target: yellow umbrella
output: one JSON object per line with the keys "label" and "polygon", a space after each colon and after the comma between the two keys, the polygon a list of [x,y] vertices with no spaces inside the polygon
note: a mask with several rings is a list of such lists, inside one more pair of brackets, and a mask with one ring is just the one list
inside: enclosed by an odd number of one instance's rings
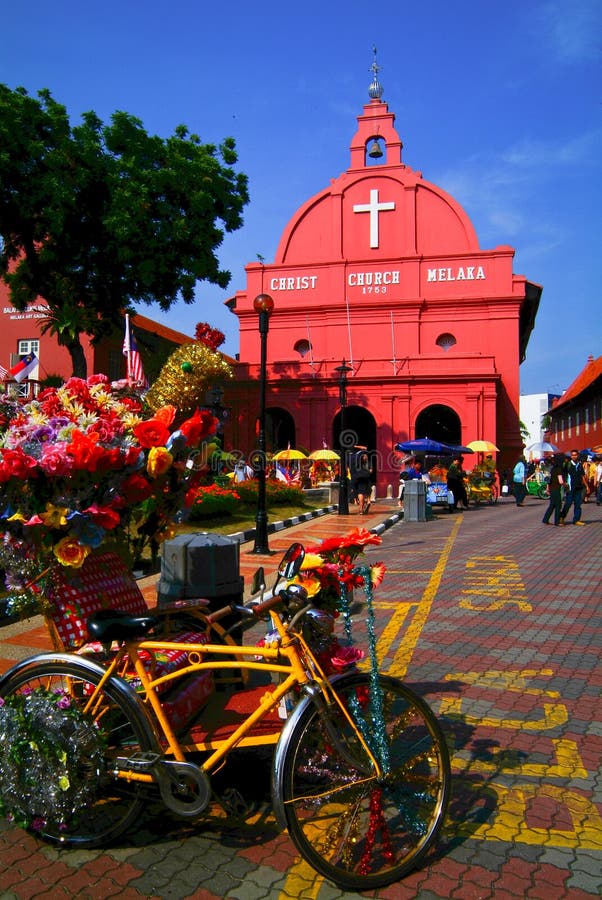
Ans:
{"label": "yellow umbrella", "polygon": [[475,452],[500,452],[498,447],[493,443],[487,440],[476,440],[469,442],[466,446]]}
{"label": "yellow umbrella", "polygon": [[298,450],[289,448],[279,451],[273,455],[272,459],[277,461],[282,460],[302,460],[307,459],[307,456],[302,452]]}
{"label": "yellow umbrella", "polygon": [[339,454],[332,450],[328,449],[321,449],[312,452],[309,456],[310,459],[314,460],[335,461],[340,459]]}

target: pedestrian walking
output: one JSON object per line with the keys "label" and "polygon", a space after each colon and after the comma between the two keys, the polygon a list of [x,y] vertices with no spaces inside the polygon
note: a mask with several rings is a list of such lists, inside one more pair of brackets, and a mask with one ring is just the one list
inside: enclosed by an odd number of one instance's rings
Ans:
{"label": "pedestrian walking", "polygon": [[368,512],[370,505],[371,481],[371,475],[369,459],[367,453],[363,451],[356,451],[352,456],[350,461],[351,481],[354,494],[357,498],[360,509],[360,514],[364,514]]}
{"label": "pedestrian walking", "polygon": [[565,524],[565,520],[572,505],[573,507],[573,524],[581,526],[585,524],[581,520],[581,508],[585,491],[585,475],[583,465],[579,458],[579,450],[573,449],[570,453],[570,460],[565,468],[565,476],[567,489],[560,519],[560,524]]}
{"label": "pedestrian walking", "polygon": [[524,504],[524,500],[527,494],[526,481],[526,466],[524,456],[521,456],[514,467],[513,472],[513,492],[516,502],[516,507],[522,507]]}
{"label": "pedestrian walking", "polygon": [[560,525],[560,518],[562,502],[562,487],[564,483],[563,468],[562,464],[563,460],[562,455],[557,455],[554,459],[550,475],[549,488],[549,505],[545,512],[542,520],[543,524],[549,524],[552,513],[554,514],[554,526]]}

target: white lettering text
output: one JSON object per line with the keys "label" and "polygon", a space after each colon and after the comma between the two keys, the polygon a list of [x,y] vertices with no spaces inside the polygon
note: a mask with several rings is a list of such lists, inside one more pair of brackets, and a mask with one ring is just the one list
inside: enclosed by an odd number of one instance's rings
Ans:
{"label": "white lettering text", "polygon": [[427,282],[445,282],[479,280],[486,280],[486,275],[483,266],[467,266],[457,268],[447,267],[431,268],[427,269]]}

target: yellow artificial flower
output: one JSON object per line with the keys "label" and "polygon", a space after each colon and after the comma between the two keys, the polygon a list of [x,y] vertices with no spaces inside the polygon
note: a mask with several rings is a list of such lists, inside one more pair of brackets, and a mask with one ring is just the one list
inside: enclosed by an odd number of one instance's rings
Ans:
{"label": "yellow artificial flower", "polygon": [[67,536],[59,541],[53,548],[53,553],[61,565],[73,568],[80,568],[83,564],[90,551],[89,547],[82,545],[73,537]]}
{"label": "yellow artificial flower", "polygon": [[305,575],[299,574],[287,583],[290,584],[298,584],[306,590],[309,598],[316,596],[320,591],[322,587],[320,580],[312,575]]}
{"label": "yellow artificial flower", "polygon": [[67,525],[66,515],[69,510],[65,507],[60,507],[56,506],[51,503],[46,503],[46,512],[40,514],[40,518],[45,525],[50,528],[59,528]]}
{"label": "yellow artificial flower", "polygon": [[156,478],[164,474],[169,470],[173,462],[173,455],[164,447],[154,446],[148,451],[147,467],[147,471],[151,478]]}
{"label": "yellow artificial flower", "polygon": [[301,565],[301,571],[312,569],[321,568],[324,564],[324,560],[319,554],[311,553],[306,553],[303,561]]}

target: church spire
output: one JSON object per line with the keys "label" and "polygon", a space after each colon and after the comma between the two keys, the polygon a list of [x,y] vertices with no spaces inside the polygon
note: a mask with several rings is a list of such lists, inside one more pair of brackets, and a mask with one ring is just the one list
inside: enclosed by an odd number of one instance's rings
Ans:
{"label": "church spire", "polygon": [[383,88],[378,79],[378,72],[380,71],[380,67],[377,63],[377,50],[376,46],[373,46],[373,56],[374,54],[373,62],[370,69],[373,75],[372,81],[369,87],[368,93],[371,100],[380,101],[383,93]]}

